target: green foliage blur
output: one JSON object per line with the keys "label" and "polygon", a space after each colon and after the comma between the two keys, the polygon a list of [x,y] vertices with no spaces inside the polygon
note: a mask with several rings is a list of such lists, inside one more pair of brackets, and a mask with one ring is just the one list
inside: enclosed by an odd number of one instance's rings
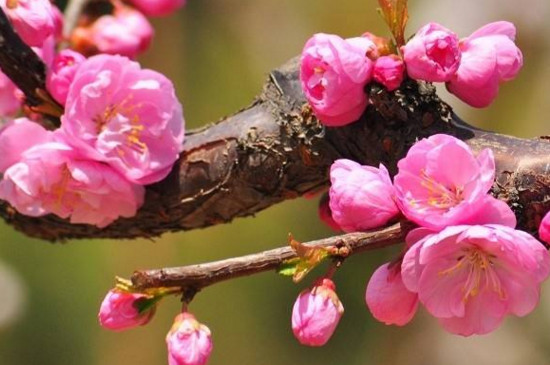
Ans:
{"label": "green foliage blur", "polygon": [[[317,199],[301,198],[272,207],[252,218],[238,219],[227,225],[177,234],[167,234],[156,240],[83,240],[54,245],[26,237],[4,224],[0,225],[0,365],[146,365],[167,363],[164,337],[180,307],[178,298],[169,298],[162,303],[153,321],[148,326],[120,333],[107,332],[98,326],[96,316],[102,298],[114,283],[114,275],[129,277],[134,269],[186,265],[254,252],[285,244],[288,231],[301,242],[332,235],[317,219]],[[210,365],[233,365],[344,364],[348,365],[433,364],[529,364],[550,364],[550,335],[546,329],[550,323],[550,286],[546,285],[540,308],[526,319],[508,319],[503,327],[492,335],[466,339],[444,333],[423,311],[405,328],[389,327],[374,321],[364,305],[364,291],[368,278],[375,268],[392,257],[396,250],[392,248],[351,258],[336,275],[337,290],[347,311],[328,346],[316,349],[300,346],[294,339],[290,329],[290,313],[296,294],[314,279],[315,272],[298,285],[285,278],[269,273],[223,283],[200,292],[189,309],[212,330],[214,347]],[[145,66],[163,72],[174,81],[184,106],[188,128],[198,127],[247,106],[261,89],[268,72],[299,53],[308,37],[317,32],[337,33],[345,37],[358,35],[367,30],[381,35],[388,34],[376,11],[376,0],[190,0],[184,9],[171,17],[152,19],[156,32],[153,47],[139,59]],[[463,119],[477,126],[523,137],[549,134],[550,34],[548,0],[501,1],[481,0],[410,0],[408,36],[428,21],[438,21],[464,36],[486,22],[502,19],[514,21],[519,29],[518,42],[525,55],[525,67],[516,81],[503,85],[497,103],[485,110],[474,110],[447,96]]]}

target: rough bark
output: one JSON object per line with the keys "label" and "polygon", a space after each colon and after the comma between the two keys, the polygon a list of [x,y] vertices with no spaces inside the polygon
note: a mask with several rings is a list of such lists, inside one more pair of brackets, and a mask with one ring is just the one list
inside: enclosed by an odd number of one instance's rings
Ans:
{"label": "rough bark", "polygon": [[[359,121],[343,128],[324,128],[311,114],[305,103],[298,80],[298,60],[294,59],[272,72],[261,93],[251,105],[229,117],[186,135],[184,150],[170,175],[163,181],[147,188],[146,202],[134,218],[120,219],[103,229],[81,224],[73,224],[52,215],[36,218],[21,215],[4,202],[0,202],[0,215],[16,229],[30,236],[55,241],[77,238],[120,238],[155,237],[165,232],[188,230],[229,222],[235,218],[252,215],[272,205],[328,186],[328,170],[334,159],[347,158],[371,165],[383,163],[395,174],[397,162],[416,140],[437,133],[447,133],[465,140],[476,150],[489,147],[495,151],[497,162],[497,181],[494,187],[494,194],[510,203],[518,218],[520,228],[534,232],[544,212],[550,210],[550,178],[548,174],[550,144],[547,139],[521,139],[474,129],[463,122],[453,113],[450,107],[439,99],[431,85],[408,80],[395,92],[390,93],[373,83],[366,90],[372,102]],[[31,105],[38,89],[44,89],[43,66],[37,63],[18,39],[6,39],[10,34],[0,15],[0,68],[18,83]]]}

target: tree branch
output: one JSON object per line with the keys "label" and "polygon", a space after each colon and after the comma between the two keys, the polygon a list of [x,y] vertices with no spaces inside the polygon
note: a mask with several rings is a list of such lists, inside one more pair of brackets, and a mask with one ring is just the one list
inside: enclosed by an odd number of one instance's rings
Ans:
{"label": "tree branch", "polygon": [[[219,282],[240,277],[247,276],[277,269],[281,264],[287,260],[298,257],[295,251],[289,245],[282,247],[254,254],[201,264],[181,267],[135,271],[131,279],[134,290],[145,290],[155,288],[181,287],[183,292],[189,290],[196,292],[206,287]],[[331,247],[346,248],[344,257],[363,252],[403,242],[409,227],[397,224],[374,231],[347,234],[304,243],[306,247],[326,248]]]}
{"label": "tree branch", "polygon": [[293,59],[280,68],[273,71],[262,92],[250,106],[201,130],[188,132],[184,145],[184,150],[170,175],[163,181],[148,187],[144,205],[134,218],[120,219],[103,229],[81,224],[73,224],[52,215],[39,218],[28,217],[17,213],[5,203],[0,203],[0,215],[10,224],[27,235],[53,241],[74,238],[129,238],[158,236],[165,232],[188,230],[229,222],[235,218],[252,215],[272,205],[328,186],[328,170],[334,159],[347,158],[371,165],[385,164],[391,172],[395,174],[397,162],[417,139],[440,133],[446,133],[462,139],[475,149],[492,148],[495,153],[497,166],[497,182],[494,187],[495,195],[509,203],[518,217],[518,227],[534,233],[544,213],[550,210],[550,177],[547,170],[550,165],[550,142],[546,139],[522,139],[474,129],[463,122],[453,113],[450,107],[439,99],[431,85],[408,80],[397,91],[390,93],[373,83],[368,90],[372,103],[358,122],[339,128],[323,128],[304,105],[305,100],[300,87],[298,73],[298,59]]}

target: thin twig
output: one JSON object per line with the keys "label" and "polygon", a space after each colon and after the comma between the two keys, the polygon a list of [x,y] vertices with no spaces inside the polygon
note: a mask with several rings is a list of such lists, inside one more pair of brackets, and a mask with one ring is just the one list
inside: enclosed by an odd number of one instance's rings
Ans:
{"label": "thin twig", "polygon": [[[132,276],[131,280],[134,288],[138,290],[172,287],[180,287],[184,290],[192,289],[198,291],[207,286],[223,281],[277,269],[283,262],[297,257],[296,252],[288,245],[283,247],[244,256],[201,264],[180,267],[135,271]],[[362,252],[395,244],[402,242],[410,227],[399,223],[394,225],[374,231],[353,233],[342,235],[304,243],[305,246],[323,248],[333,247],[340,250],[335,255],[347,256]]]}

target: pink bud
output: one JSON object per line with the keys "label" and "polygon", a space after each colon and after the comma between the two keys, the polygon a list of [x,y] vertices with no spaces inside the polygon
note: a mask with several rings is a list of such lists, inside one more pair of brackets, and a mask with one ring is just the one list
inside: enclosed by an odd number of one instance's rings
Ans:
{"label": "pink bud", "polygon": [[523,64],[523,57],[521,52],[514,42],[515,34],[515,28],[512,23],[504,22],[495,22],[480,28],[469,37],[461,40],[460,47],[462,54],[462,60],[457,72],[447,84],[448,90],[463,101],[474,107],[485,107],[492,103],[498,94],[500,82],[511,80],[517,75]]}
{"label": "pink bud", "polygon": [[192,314],[185,312],[176,316],[174,323],[166,338],[168,350],[168,355],[169,365],[201,365],[206,364],[208,360],[213,347],[211,337],[211,333],[208,327],[198,322]]}
{"label": "pink bud", "polygon": [[158,298],[140,293],[135,293],[125,292],[117,289],[113,289],[108,292],[101,305],[98,317],[101,326],[107,329],[115,331],[119,331],[147,324],[151,319],[155,312],[156,308],[155,304]]}
{"label": "pink bud", "polygon": [[375,62],[373,72],[373,79],[386,87],[388,91],[392,91],[398,88],[401,84],[404,78],[405,66],[401,58],[395,55],[391,55],[379,57]]}
{"label": "pink bud", "polygon": [[317,118],[324,124],[328,126],[341,126],[356,121],[362,114],[368,103],[368,98],[364,91],[364,87],[370,80],[372,76],[372,61],[366,57],[367,51],[374,47],[374,43],[366,37],[358,37],[345,40],[335,35],[323,34],[317,34],[308,40],[302,52],[300,74],[302,89]]}
{"label": "pink bud", "polygon": [[399,210],[394,199],[395,191],[386,168],[381,164],[379,168],[368,166],[363,166],[351,160],[341,159],[334,162],[330,170],[331,186],[329,193],[330,197],[330,207],[334,221],[346,232],[351,232],[371,229],[384,225],[399,214]]}
{"label": "pink bud", "polygon": [[391,264],[387,263],[378,268],[374,273],[368,283],[365,296],[366,303],[373,316],[378,320],[388,325],[393,324],[400,326],[407,324],[413,317],[416,312],[418,305],[418,295],[408,290],[403,283],[401,276],[401,261],[397,264]]}
{"label": "pink bud", "polygon": [[90,56],[98,53],[115,54],[122,55],[133,59],[148,48],[153,37],[154,31],[151,25],[142,13],[130,7],[116,3],[113,14],[100,16],[90,27],[83,26],[79,27],[73,32],[71,41],[74,49],[85,55]]}
{"label": "pink bud", "polygon": [[313,288],[302,291],[295,302],[292,313],[292,328],[295,336],[301,344],[311,346],[323,346],[331,337],[344,311],[343,305],[338,298],[335,292],[335,286],[332,280],[326,278],[319,281]]}
{"label": "pink bud", "polygon": [[539,227],[539,238],[543,241],[548,244],[550,244],[550,212],[548,212],[543,218]]}
{"label": "pink bud", "polygon": [[64,105],[67,98],[68,91],[77,70],[80,65],[85,59],[85,57],[79,53],[68,49],[66,49],[59,52],[55,57],[53,61],[52,67],[48,70],[46,84],[48,90],[53,97],[60,103]]}
{"label": "pink bud", "polygon": [[185,5],[186,0],[131,0],[131,3],[146,16],[163,16],[168,15],[172,13]]}
{"label": "pink bud", "polygon": [[30,46],[41,46],[44,41],[55,31],[55,15],[50,0],[0,0],[0,5],[12,23],[19,36]]}
{"label": "pink bud", "polygon": [[458,38],[456,34],[444,27],[436,23],[429,23],[420,29],[416,34],[406,45],[401,48],[406,66],[408,75],[414,79],[432,82],[444,82],[450,80],[457,70],[460,64],[461,57]]}

